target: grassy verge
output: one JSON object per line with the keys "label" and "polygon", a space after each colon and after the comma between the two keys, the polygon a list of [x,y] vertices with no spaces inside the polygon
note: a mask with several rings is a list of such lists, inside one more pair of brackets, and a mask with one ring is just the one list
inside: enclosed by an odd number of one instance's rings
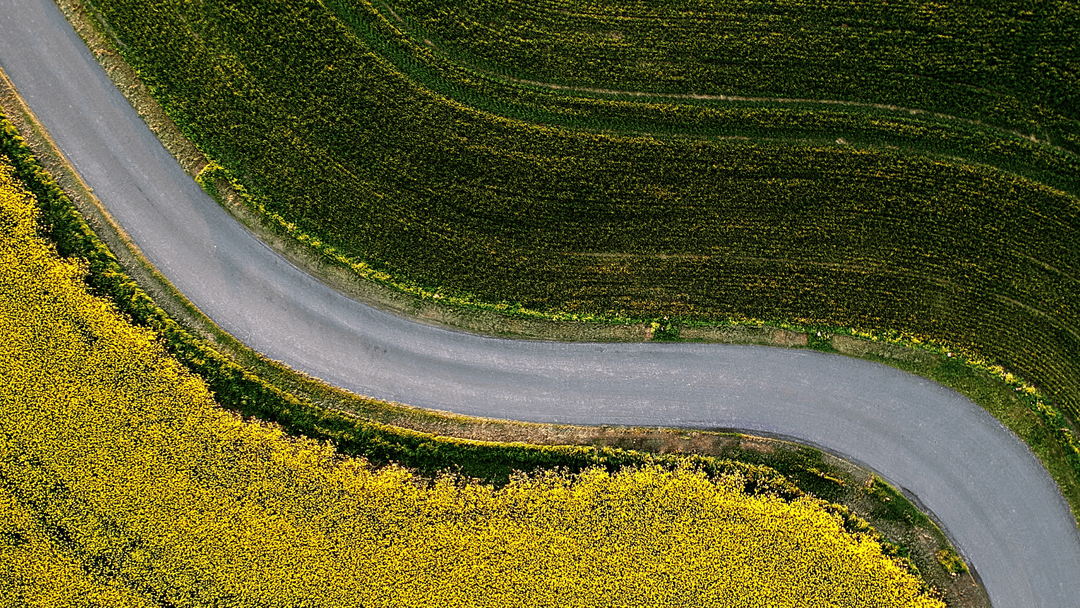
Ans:
{"label": "grassy verge", "polygon": [[[41,203],[39,227],[63,256],[86,259],[90,290],[111,299],[136,323],[154,329],[171,353],[190,369],[205,378],[219,403],[244,415],[278,423],[289,432],[332,442],[341,453],[364,456],[376,464],[394,462],[413,468],[422,475],[435,476],[448,470],[498,486],[506,482],[512,472],[556,468],[572,472],[599,465],[613,471],[628,465],[657,464],[671,468],[687,461],[686,452],[699,451],[690,461],[713,475],[738,470],[747,480],[748,489],[794,497],[802,493],[792,482],[766,467],[770,465],[845,506],[837,508],[852,529],[862,529],[861,517],[847,513],[873,513],[872,523],[889,529],[887,546],[902,559],[910,559],[932,585],[942,588],[956,583],[933,556],[949,547],[941,532],[928,521],[874,508],[876,491],[858,491],[862,479],[873,476],[814,450],[776,441],[737,435],[645,429],[591,429],[477,420],[431,413],[360,398],[322,385],[262,359],[233,342],[204,319],[198,331],[207,333],[205,340],[169,318],[125,272],[117,260],[78,213],[74,205],[36,162],[11,124],[4,121],[2,151],[11,158],[19,176]],[[446,437],[364,420],[324,406],[329,406],[376,414],[393,423],[456,430],[458,434],[501,439],[503,443]],[[128,248],[122,234],[101,214],[99,226],[125,255],[127,262],[154,284],[161,279]],[[0,99],[38,146],[48,147],[47,138],[8,90]],[[92,194],[78,187],[78,178],[54,155],[51,162],[85,204],[93,207]],[[181,297],[158,284],[155,289],[190,315],[198,314]],[[506,444],[514,439],[565,443],[569,439],[591,446]],[[237,352],[255,363],[254,370],[239,365],[219,350]],[[258,374],[265,372],[278,382],[272,383]],[[867,488],[884,487],[878,481]]]}
{"label": "grassy verge", "polygon": [[986,409],[1027,444],[1055,479],[1076,518],[1080,521],[1080,444],[1076,430],[1060,411],[1052,407],[1037,389],[1000,367],[966,357],[962,354],[937,345],[903,346],[881,338],[854,337],[850,331],[832,329],[823,331],[823,339],[817,343],[818,348],[875,361],[925,377],[952,388]]}

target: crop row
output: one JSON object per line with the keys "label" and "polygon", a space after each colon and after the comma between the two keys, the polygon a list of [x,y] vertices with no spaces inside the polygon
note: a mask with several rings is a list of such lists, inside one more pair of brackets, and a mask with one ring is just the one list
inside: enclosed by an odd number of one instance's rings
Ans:
{"label": "crop row", "polygon": [[[1080,204],[1075,196],[987,168],[935,161],[896,152],[722,140],[608,136],[498,118],[448,101],[404,76],[313,0],[278,3],[249,2],[242,10],[223,3],[148,3],[141,0],[96,0],[96,4],[128,46],[127,55],[196,143],[247,185],[259,203],[335,250],[428,288],[541,310],[617,316],[673,315],[699,319],[746,317],[771,320],[813,320],[835,325],[933,336],[1008,365],[1040,387],[1073,417],[1080,413],[1077,278],[1080,274]],[[951,293],[970,294],[971,305],[953,309]],[[1041,344],[1023,345],[1029,335],[1046,338]]]}
{"label": "crop row", "polygon": [[838,139],[857,146],[893,147],[987,164],[1075,193],[1080,192],[1080,159],[1015,136],[985,129],[985,125],[936,118],[925,112],[914,118],[909,112],[862,106],[848,107],[832,104],[757,102],[700,98],[692,96],[656,97],[551,90],[546,87],[506,82],[496,73],[481,73],[448,59],[391,16],[384,16],[368,3],[343,0],[328,0],[327,5],[358,37],[418,83],[457,102],[501,115],[531,122],[608,132],[707,137],[748,137],[755,140],[796,140],[832,143]]}
{"label": "crop row", "polygon": [[[288,439],[277,429],[243,420],[216,407],[206,385],[169,356],[151,331],[133,326],[110,303],[88,294],[81,263],[60,259],[39,232],[34,201],[13,179],[14,169],[0,161],[0,450],[0,572],[5,599],[40,605],[77,604],[204,606],[424,606],[758,605],[762,597],[774,605],[943,606],[923,593],[917,580],[886,556],[872,534],[845,532],[842,519],[815,499],[745,494],[741,476],[712,479],[697,470],[648,467],[612,474],[594,468],[574,477],[559,473],[516,478],[499,490],[444,477],[428,486],[397,466],[376,471],[363,461],[343,459],[322,443]],[[42,581],[40,567],[53,568]]]}
{"label": "crop row", "polygon": [[458,63],[520,79],[572,86],[635,91],[843,100],[896,105],[962,116],[1029,133],[1050,133],[1058,143],[1080,151],[1080,83],[1075,42],[1080,35],[1080,14],[1070,2],[1032,3],[1013,1],[991,3],[906,1],[808,2],[804,0],[716,2],[678,0],[569,2],[528,2],[423,0],[404,2],[392,0],[376,4],[389,18],[430,47]]}

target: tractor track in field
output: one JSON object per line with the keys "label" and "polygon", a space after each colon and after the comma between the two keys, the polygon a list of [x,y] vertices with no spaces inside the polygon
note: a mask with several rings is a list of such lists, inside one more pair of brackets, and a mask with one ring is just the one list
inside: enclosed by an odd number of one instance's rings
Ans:
{"label": "tractor track in field", "polygon": [[[624,89],[616,89],[567,84],[506,76],[474,66],[458,63],[451,57],[443,55],[445,60],[493,82],[522,87],[586,95],[659,101],[699,101],[821,106],[883,110],[902,115],[928,117],[939,121],[958,123],[980,127],[1040,144],[1069,155],[1076,154],[1031,133],[1025,133],[1015,130],[991,126],[981,121],[924,109],[887,104],[838,99],[748,96],[735,94],[703,93],[678,93]],[[408,27],[408,23],[403,19],[386,3],[379,4],[390,15],[401,31],[416,41],[416,36]],[[439,48],[429,40],[423,39],[424,45],[434,50]],[[556,11],[566,14],[573,14],[565,11]]]}

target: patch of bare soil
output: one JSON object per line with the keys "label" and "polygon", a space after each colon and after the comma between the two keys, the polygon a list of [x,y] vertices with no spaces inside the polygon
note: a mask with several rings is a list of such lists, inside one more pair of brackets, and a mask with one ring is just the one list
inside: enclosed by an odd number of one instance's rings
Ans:
{"label": "patch of bare soil", "polygon": [[679,337],[684,340],[693,341],[736,344],[756,344],[795,347],[806,346],[808,342],[806,333],[769,326],[760,326],[735,325],[731,326],[680,326],[679,331]]}
{"label": "patch of bare soil", "polygon": [[911,348],[903,345],[869,340],[843,335],[832,335],[830,344],[840,353],[857,357],[878,356],[883,358],[922,363],[929,363],[936,357],[932,353]]}

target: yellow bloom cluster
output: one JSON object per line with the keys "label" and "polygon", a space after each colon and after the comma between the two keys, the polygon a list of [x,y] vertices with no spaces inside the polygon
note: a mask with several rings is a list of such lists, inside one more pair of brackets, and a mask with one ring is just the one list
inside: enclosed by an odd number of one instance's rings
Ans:
{"label": "yellow bloom cluster", "polygon": [[374,470],[362,461],[339,458],[327,445],[287,438],[275,428],[243,421],[215,406],[205,384],[168,356],[152,334],[125,322],[111,305],[87,294],[80,265],[59,259],[34,232],[34,201],[14,183],[10,169],[0,170],[0,604],[40,605],[306,606],[921,606],[943,605],[920,594],[918,582],[884,556],[871,538],[844,532],[839,519],[808,498],[789,503],[770,496],[746,496],[737,477],[716,482],[695,471],[647,468],[614,474],[593,470],[576,477],[555,473],[517,478],[500,490],[445,478],[426,483],[398,467]]}
{"label": "yellow bloom cluster", "polygon": [[[98,605],[118,608],[155,606],[147,599],[117,585],[95,580],[84,572],[78,559],[52,540],[37,518],[4,487],[0,484],[0,605],[53,607]],[[0,456],[7,460],[11,455],[3,452]]]}

